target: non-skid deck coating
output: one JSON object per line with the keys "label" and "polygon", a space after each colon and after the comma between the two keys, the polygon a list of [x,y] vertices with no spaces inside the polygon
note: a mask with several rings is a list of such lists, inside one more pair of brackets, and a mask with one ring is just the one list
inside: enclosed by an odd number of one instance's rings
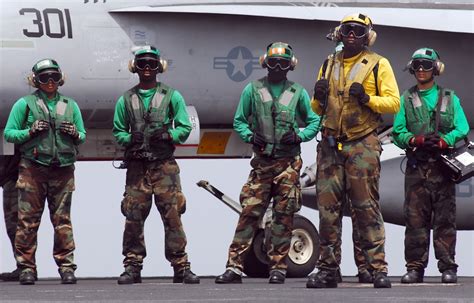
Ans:
{"label": "non-skid deck coating", "polygon": [[0,302],[4,303],[11,302],[133,302],[269,302],[305,302],[410,302],[463,303],[474,302],[474,277],[460,277],[457,284],[441,284],[438,277],[431,277],[425,278],[425,283],[411,285],[399,284],[400,277],[390,277],[392,281],[392,289],[374,289],[371,284],[359,284],[354,277],[345,277],[343,282],[335,289],[306,289],[306,279],[302,278],[287,279],[285,284],[279,285],[268,284],[267,279],[243,278],[243,284],[218,285],[214,283],[214,277],[201,278],[201,284],[195,285],[171,284],[171,278],[144,278],[143,284],[125,285],[117,285],[115,278],[93,279],[79,279],[77,285],[61,285],[59,279],[49,279],[37,281],[36,285],[30,286],[23,286],[15,282],[0,282]]}

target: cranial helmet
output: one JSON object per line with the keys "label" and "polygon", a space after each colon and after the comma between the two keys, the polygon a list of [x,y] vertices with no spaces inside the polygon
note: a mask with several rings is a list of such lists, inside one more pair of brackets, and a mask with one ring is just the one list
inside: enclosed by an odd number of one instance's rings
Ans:
{"label": "cranial helmet", "polygon": [[160,56],[160,52],[156,47],[149,45],[144,45],[146,46],[141,46],[134,50],[133,53],[135,58],[129,61],[129,63],[128,67],[130,72],[135,73],[137,72],[136,66],[136,62],[137,58],[143,56],[148,55],[152,55],[150,56],[155,57],[159,60],[159,64],[158,73],[164,73],[167,69],[168,64],[167,60],[161,59]]}
{"label": "cranial helmet", "polygon": [[295,57],[294,52],[292,48],[289,44],[282,42],[273,42],[267,46],[266,53],[259,58],[259,62],[263,68],[267,68],[267,60],[270,58],[282,58],[290,60],[290,70],[294,70],[298,62],[297,58]]}
{"label": "cranial helmet", "polygon": [[443,72],[445,67],[444,63],[440,61],[440,57],[437,51],[431,48],[420,48],[414,52],[411,58],[407,65],[407,68],[412,75],[415,71],[412,65],[413,61],[417,59],[433,61],[434,75],[441,75]]}
{"label": "cranial helmet", "polygon": [[39,87],[39,82],[37,77],[42,71],[46,70],[50,70],[52,69],[57,71],[61,74],[61,78],[59,82],[60,87],[64,84],[65,80],[65,76],[63,72],[61,70],[56,60],[47,58],[48,59],[43,59],[37,62],[32,68],[32,72],[27,78],[29,84],[34,87]]}
{"label": "cranial helmet", "polygon": [[342,41],[342,37],[339,31],[341,26],[346,23],[353,22],[359,23],[367,27],[367,43],[365,43],[369,46],[372,46],[374,44],[377,37],[377,33],[373,30],[373,25],[372,21],[367,15],[359,13],[355,13],[347,15],[341,20],[341,21],[339,26],[336,28],[337,34],[337,39],[338,41]]}

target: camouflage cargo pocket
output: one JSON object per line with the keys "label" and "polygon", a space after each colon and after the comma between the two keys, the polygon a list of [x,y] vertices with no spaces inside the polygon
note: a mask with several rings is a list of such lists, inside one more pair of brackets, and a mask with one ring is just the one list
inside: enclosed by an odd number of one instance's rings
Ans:
{"label": "camouflage cargo pocket", "polygon": [[301,202],[302,200],[301,195],[301,191],[299,187],[295,185],[290,189],[280,202],[275,205],[275,210],[287,214],[293,214],[301,209]]}
{"label": "camouflage cargo pocket", "polygon": [[140,201],[128,193],[125,193],[121,205],[121,211],[124,216],[129,220],[136,221],[140,221],[144,220],[145,217],[147,212],[146,211],[146,204],[144,203],[140,203]]}

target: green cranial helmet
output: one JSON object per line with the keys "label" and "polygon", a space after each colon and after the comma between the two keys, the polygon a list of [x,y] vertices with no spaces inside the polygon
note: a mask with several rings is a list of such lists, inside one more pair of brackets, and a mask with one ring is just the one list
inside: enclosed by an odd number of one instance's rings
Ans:
{"label": "green cranial helmet", "polygon": [[157,57],[160,57],[160,52],[156,47],[148,45],[144,45],[146,46],[141,46],[134,51],[134,53],[135,57],[147,54],[149,54],[153,55]]}
{"label": "green cranial helmet", "polygon": [[52,59],[43,59],[39,61],[33,66],[32,70],[34,74],[37,74],[44,70],[49,69],[54,69],[60,71],[60,68],[56,60]]}
{"label": "green cranial helmet", "polygon": [[412,56],[412,60],[417,59],[424,59],[434,61],[439,60],[439,56],[437,52],[433,49],[429,48],[420,48],[414,52]]}
{"label": "green cranial helmet", "polygon": [[294,55],[293,52],[292,48],[287,43],[281,42],[274,42],[267,47],[267,52],[266,56],[269,57],[278,57],[285,58],[291,60]]}

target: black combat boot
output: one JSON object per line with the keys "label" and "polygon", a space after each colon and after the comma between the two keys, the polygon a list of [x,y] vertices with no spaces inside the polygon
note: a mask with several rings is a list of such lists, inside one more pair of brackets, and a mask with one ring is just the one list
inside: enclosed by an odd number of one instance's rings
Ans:
{"label": "black combat boot", "polygon": [[340,268],[338,268],[336,272],[336,279],[338,283],[342,283],[343,282],[342,278],[342,274]]}
{"label": "black combat boot", "polygon": [[140,269],[131,266],[127,266],[124,271],[120,276],[117,282],[117,283],[121,285],[126,284],[142,283]]}
{"label": "black combat boot", "polygon": [[228,269],[221,275],[217,277],[216,276],[215,283],[220,284],[229,284],[233,283],[234,284],[238,284],[242,283],[242,280],[241,275],[240,275],[229,269]]}
{"label": "black combat boot", "polygon": [[7,281],[19,281],[20,273],[21,273],[21,269],[17,268],[14,271],[10,272],[5,272],[0,274],[0,280]]}
{"label": "black combat boot", "polygon": [[424,270],[408,270],[406,274],[403,275],[401,279],[401,283],[407,284],[418,283],[423,283],[424,274]]}
{"label": "black combat boot", "polygon": [[176,268],[174,268],[174,272],[173,283],[196,284],[199,284],[201,279],[190,270],[190,263],[186,263],[184,267]]}
{"label": "black combat boot", "polygon": [[442,283],[457,283],[457,274],[456,270],[450,269],[443,271],[441,279]]}
{"label": "black combat boot", "polygon": [[333,271],[321,269],[316,273],[311,274],[308,279],[306,286],[308,288],[337,288],[337,283],[338,285],[336,271]]}
{"label": "black combat boot", "polygon": [[26,270],[22,271],[19,277],[19,283],[22,285],[34,285],[36,280],[36,275],[33,271],[29,270]]}
{"label": "black combat boot", "polygon": [[270,271],[269,283],[272,284],[284,284],[285,280],[285,274],[277,270],[274,270]]}
{"label": "black combat boot", "polygon": [[76,284],[77,282],[77,280],[72,270],[67,270],[65,271],[61,271],[59,272],[61,277],[61,284]]}
{"label": "black combat boot", "polygon": [[376,272],[374,276],[374,280],[373,285],[374,283],[374,288],[391,288],[391,282],[387,275],[387,273],[383,272]]}
{"label": "black combat boot", "polygon": [[367,270],[360,270],[357,275],[359,284],[360,283],[373,283],[373,276],[371,272]]}

